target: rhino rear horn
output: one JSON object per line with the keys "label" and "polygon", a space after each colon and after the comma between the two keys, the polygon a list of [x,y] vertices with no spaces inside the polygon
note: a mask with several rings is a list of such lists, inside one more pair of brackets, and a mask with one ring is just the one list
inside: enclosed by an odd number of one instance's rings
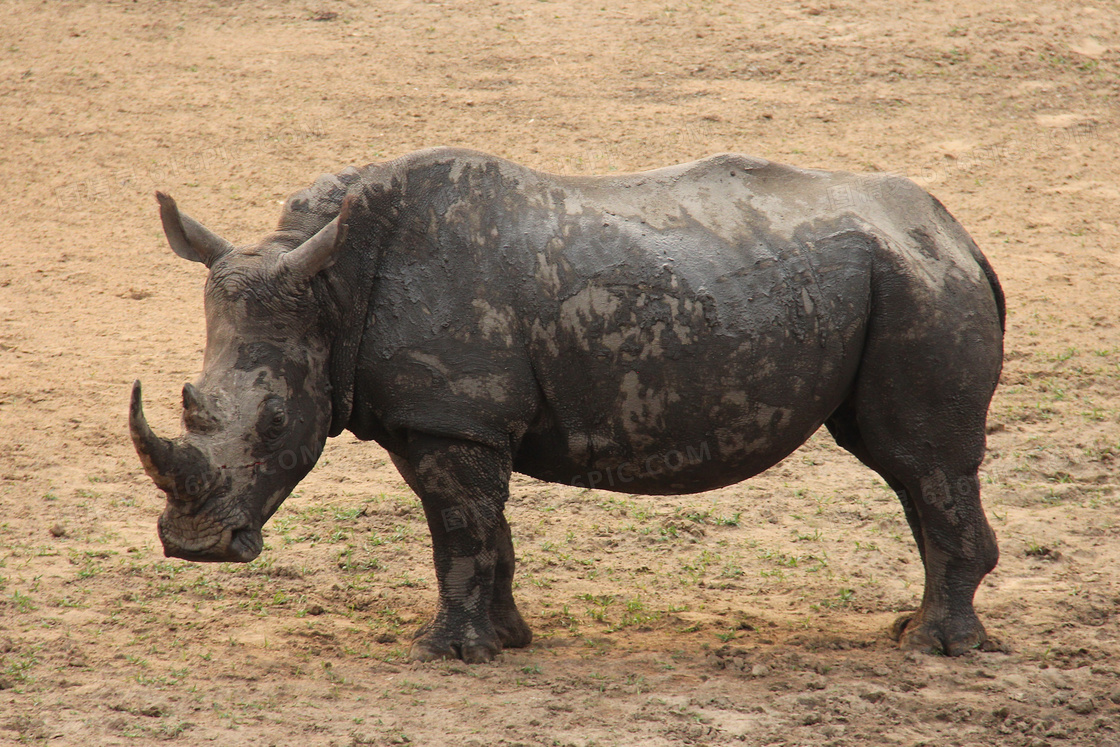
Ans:
{"label": "rhino rear horn", "polygon": [[165,234],[172,249],[179,256],[189,260],[203,263],[208,267],[233,248],[229,242],[213,233],[189,216],[179,211],[174,200],[167,194],[157,191],[156,196],[160,206],[160,216]]}
{"label": "rhino rear horn", "polygon": [[195,428],[204,431],[213,429],[217,424],[217,418],[209,398],[200,391],[192,384],[188,382],[183,386],[182,399],[185,421]]}
{"label": "rhino rear horn", "polygon": [[346,238],[352,197],[348,194],[342,202],[338,216],[299,246],[282,255],[279,260],[281,270],[291,273],[295,277],[302,280],[308,280],[333,263]]}

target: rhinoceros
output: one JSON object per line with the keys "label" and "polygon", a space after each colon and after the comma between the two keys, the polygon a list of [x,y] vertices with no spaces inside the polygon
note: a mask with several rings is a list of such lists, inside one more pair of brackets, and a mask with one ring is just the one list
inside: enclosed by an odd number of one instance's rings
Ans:
{"label": "rhinoceros", "polygon": [[421,501],[431,535],[439,598],[434,618],[416,634],[409,656],[482,662],[532,639],[513,597],[514,550],[504,510],[512,471],[547,481],[650,495],[697,493],[743,481],[784,459],[824,424],[836,442],[873,470],[898,494],[925,568],[922,605],[891,628],[902,648],[957,655],[988,640],[973,605],[978,582],[998,563],[997,543],[980,502],[978,472],[985,450],[986,413],[1001,371],[1005,302],[996,275],[969,235],[935,198],[905,178],[801,169],[745,155],[725,154],[647,172],[597,177],[556,176],[475,151],[440,147],[320,178],[286,200],[277,229],[255,244],[237,248],[180,211],[171,197],[157,192],[163,229],[174,253],[209,267],[205,289],[206,345],[201,378],[183,387],[183,434],[171,440],[154,435],[143,415],[139,380],[133,386],[129,429],[145,470],[168,498],[157,528],[167,556],[197,561],[252,561],[262,550],[262,527],[313,465],[328,438],[346,430],[382,446]]}

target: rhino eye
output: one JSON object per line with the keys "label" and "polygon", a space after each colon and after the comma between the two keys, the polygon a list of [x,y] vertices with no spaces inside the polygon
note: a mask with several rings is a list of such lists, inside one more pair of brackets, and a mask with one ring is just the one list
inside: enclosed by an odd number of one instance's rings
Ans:
{"label": "rhino eye", "polygon": [[267,441],[275,440],[282,436],[288,422],[286,410],[282,401],[278,398],[273,397],[262,401],[260,415],[258,421],[258,430],[263,438]]}

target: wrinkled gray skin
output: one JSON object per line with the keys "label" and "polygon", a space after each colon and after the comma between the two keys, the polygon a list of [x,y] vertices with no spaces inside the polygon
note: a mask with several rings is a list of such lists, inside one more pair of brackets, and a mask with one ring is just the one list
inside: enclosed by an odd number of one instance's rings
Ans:
{"label": "wrinkled gray skin", "polygon": [[410,653],[418,660],[454,657],[477,663],[532,639],[512,597],[514,554],[504,511],[511,471],[557,482],[646,494],[690,494],[736,483],[773,466],[825,424],[838,443],[883,477],[899,496],[925,565],[926,583],[921,608],[897,622],[893,632],[904,648],[959,654],[987,640],[972,605],[976,587],[997,562],[997,543],[980,504],[977,471],[984,452],[986,411],[1002,366],[1003,298],[994,274],[970,237],[936,200],[905,179],[803,170],[731,153],[646,173],[600,178],[554,177],[476,152],[438,148],[322,178],[287,201],[278,229],[254,246],[235,248],[177,210],[171,198],[159,194],[164,231],[177,254],[206,264],[207,349],[201,379],[184,387],[184,434],[169,442],[152,433],[144,420],[137,381],[129,421],[145,469],[169,497],[158,528],[167,555],[201,561],[250,561],[262,550],[261,527],[313,464],[328,437],[346,430],[382,445],[422,501],[432,538],[439,594],[436,618],[419,632]]}

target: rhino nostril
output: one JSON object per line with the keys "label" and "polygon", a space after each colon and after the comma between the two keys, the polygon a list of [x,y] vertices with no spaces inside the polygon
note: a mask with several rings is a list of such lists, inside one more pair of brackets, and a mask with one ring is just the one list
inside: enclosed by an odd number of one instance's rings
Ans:
{"label": "rhino nostril", "polygon": [[232,531],[229,548],[230,554],[235,556],[243,562],[247,562],[257,557],[263,549],[263,539],[260,532],[247,525]]}

